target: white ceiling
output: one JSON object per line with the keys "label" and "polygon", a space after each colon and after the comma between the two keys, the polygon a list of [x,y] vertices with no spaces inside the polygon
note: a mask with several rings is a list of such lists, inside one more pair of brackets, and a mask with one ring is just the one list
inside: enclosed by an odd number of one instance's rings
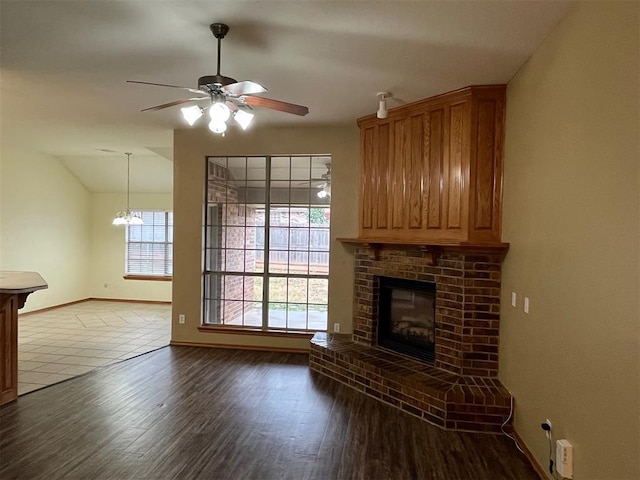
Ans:
{"label": "white ceiling", "polygon": [[[197,87],[197,77],[216,73],[216,42],[208,27],[213,22],[225,22],[232,28],[223,43],[221,73],[239,80],[253,80],[269,88],[268,97],[308,106],[311,112],[305,118],[261,109],[256,111],[255,125],[291,125],[354,124],[356,118],[376,111],[378,91],[391,91],[391,107],[473,84],[507,83],[571,6],[570,0],[436,1],[307,1],[83,0],[0,0],[1,36],[0,120],[3,144],[21,144],[58,157],[92,191],[123,191],[125,152],[132,152],[132,191],[171,191],[172,129],[185,128],[178,108],[141,113],[140,109],[185,97],[180,90],[124,83],[128,79]],[[100,149],[114,150],[116,154],[107,154]]]}

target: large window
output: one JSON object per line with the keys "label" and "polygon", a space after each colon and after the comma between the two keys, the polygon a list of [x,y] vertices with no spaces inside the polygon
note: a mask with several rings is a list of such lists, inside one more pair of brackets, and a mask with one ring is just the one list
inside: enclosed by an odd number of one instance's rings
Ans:
{"label": "large window", "polygon": [[143,225],[129,225],[126,230],[126,276],[172,277],[173,253],[173,213],[162,211],[142,211]]}
{"label": "large window", "polygon": [[204,324],[270,330],[327,330],[327,322],[330,225],[330,196],[317,193],[327,186],[330,156],[275,156],[271,157],[208,157],[207,206],[205,220]]}

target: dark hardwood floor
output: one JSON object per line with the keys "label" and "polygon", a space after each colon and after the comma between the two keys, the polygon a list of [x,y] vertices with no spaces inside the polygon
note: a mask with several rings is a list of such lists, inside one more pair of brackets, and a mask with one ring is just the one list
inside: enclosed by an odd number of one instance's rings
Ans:
{"label": "dark hardwood floor", "polygon": [[23,396],[18,401],[0,408],[0,479],[261,479],[373,479],[538,480],[535,472],[507,438],[501,436],[447,432],[307,370],[307,355],[177,347],[167,347]]}

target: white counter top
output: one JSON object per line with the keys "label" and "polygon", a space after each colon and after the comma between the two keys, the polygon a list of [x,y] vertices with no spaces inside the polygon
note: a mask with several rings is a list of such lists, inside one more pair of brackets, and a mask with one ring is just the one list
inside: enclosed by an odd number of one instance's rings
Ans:
{"label": "white counter top", "polygon": [[0,294],[18,294],[31,292],[42,289],[47,289],[48,285],[44,279],[36,272],[14,271],[6,271],[0,270]]}

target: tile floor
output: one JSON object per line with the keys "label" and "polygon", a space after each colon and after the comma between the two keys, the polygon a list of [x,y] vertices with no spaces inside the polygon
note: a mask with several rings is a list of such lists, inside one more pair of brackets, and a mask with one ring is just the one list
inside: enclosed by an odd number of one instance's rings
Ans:
{"label": "tile floor", "polygon": [[18,315],[18,367],[19,395],[80,375],[94,369],[143,354],[169,344],[170,334],[171,305],[91,300],[38,313]]}

